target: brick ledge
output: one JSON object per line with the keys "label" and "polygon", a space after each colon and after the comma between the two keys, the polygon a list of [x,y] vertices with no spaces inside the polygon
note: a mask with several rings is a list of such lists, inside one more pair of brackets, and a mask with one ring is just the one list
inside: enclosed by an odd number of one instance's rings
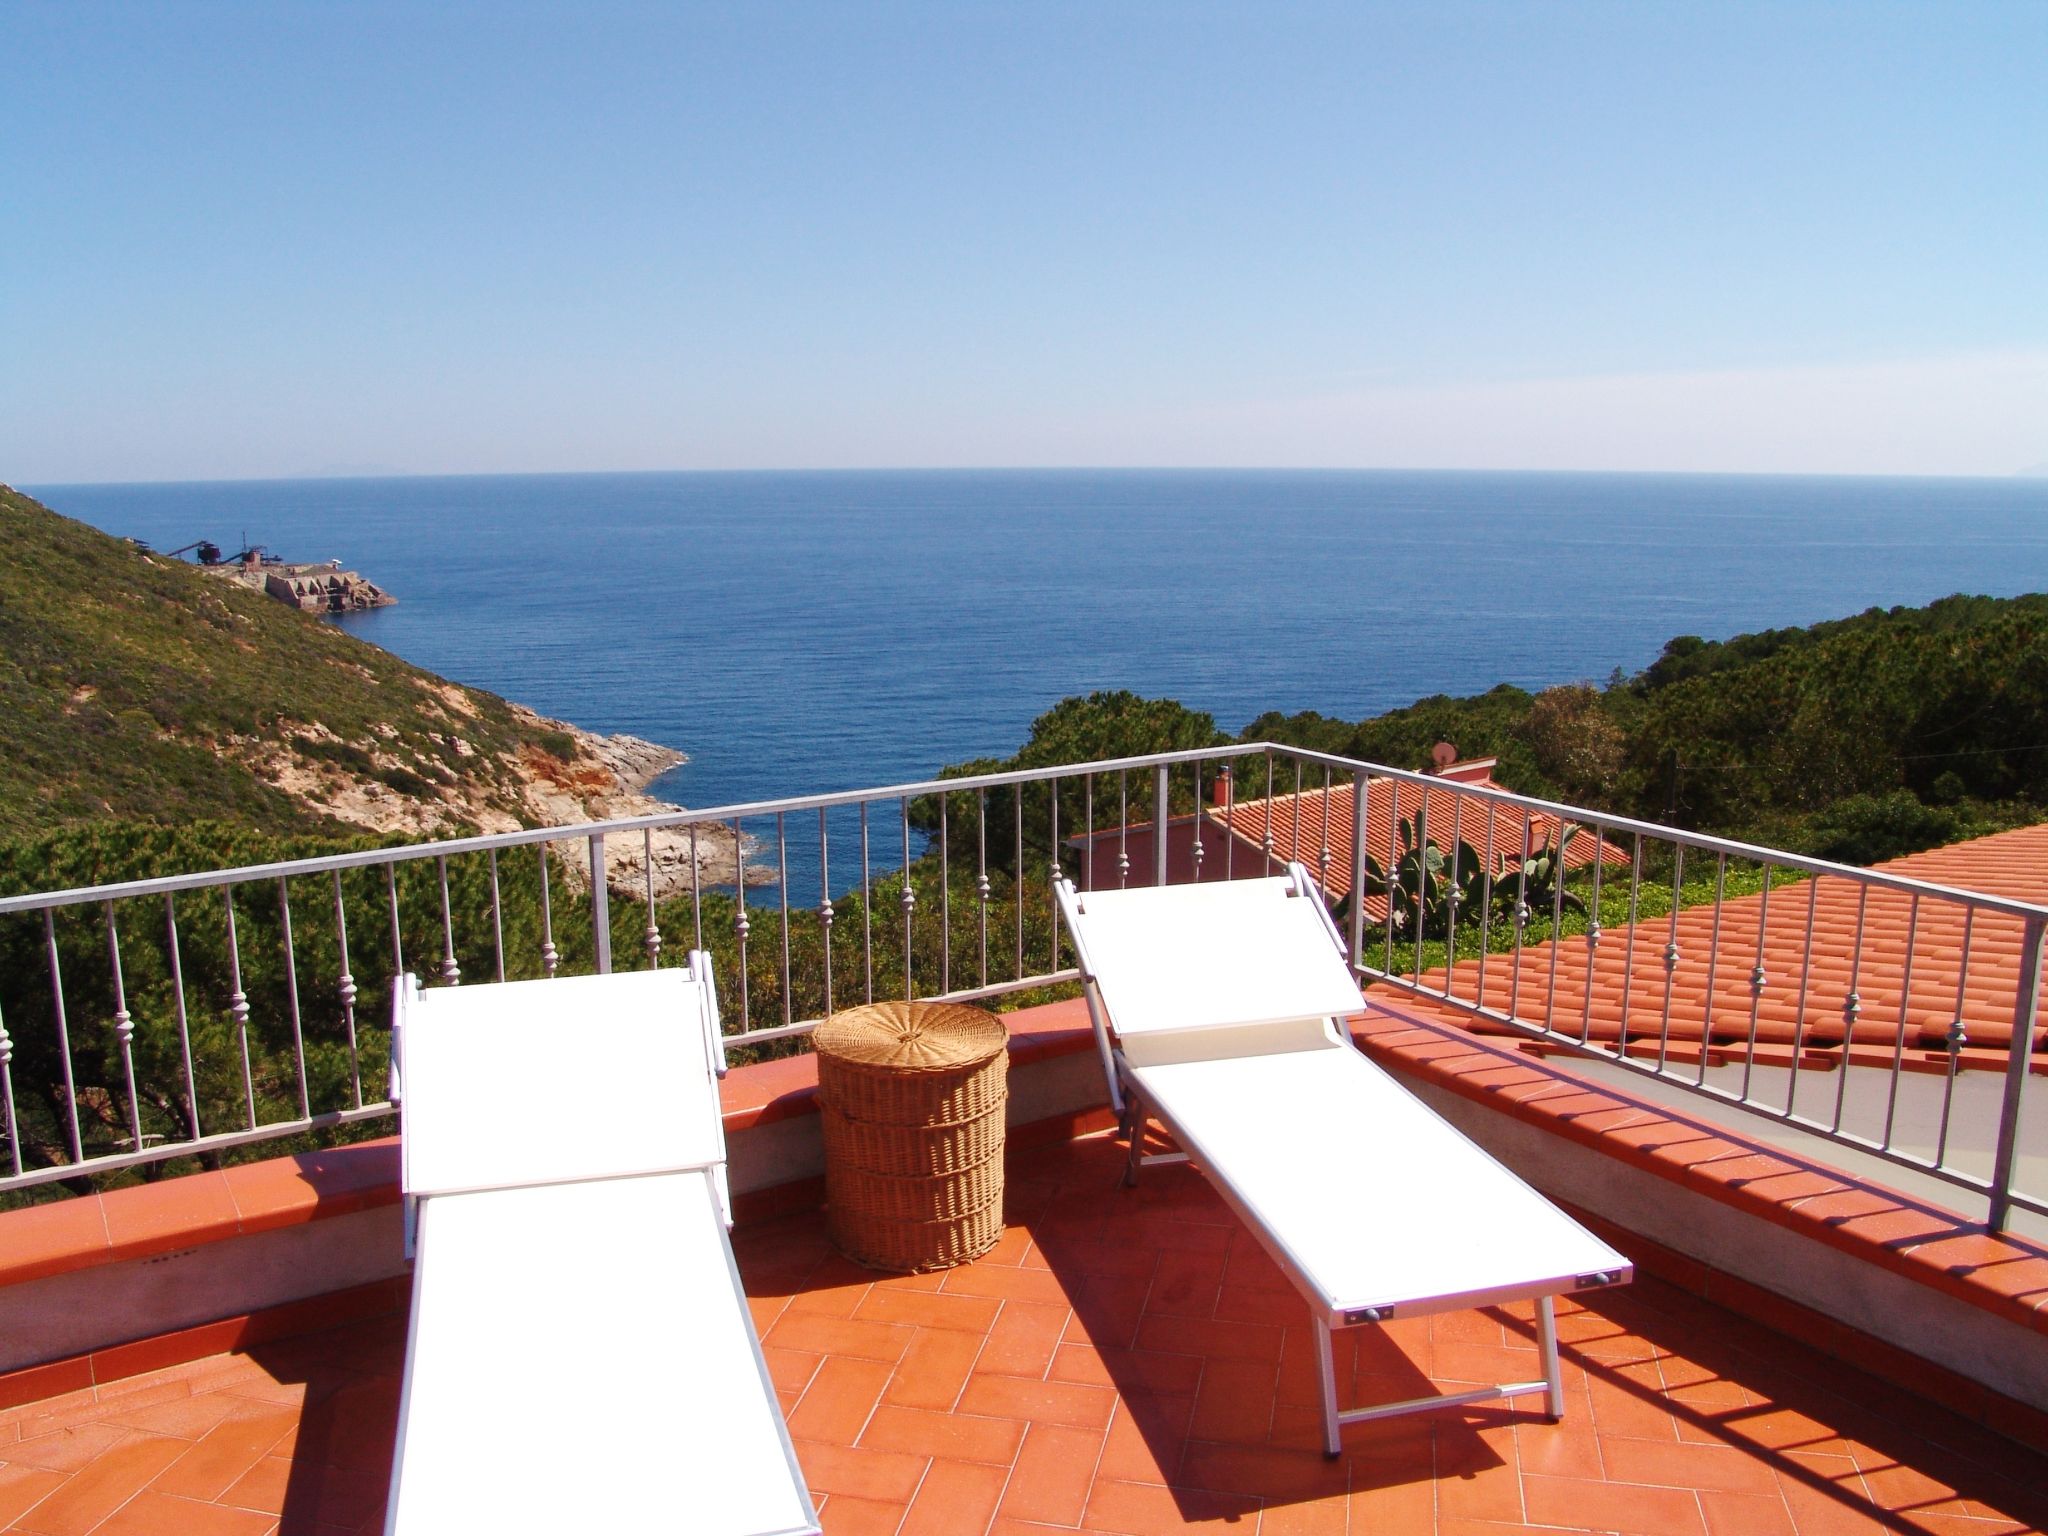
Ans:
{"label": "brick ledge", "polygon": [[1995,1234],[1953,1212],[1716,1126],[1603,1085],[1565,1076],[1524,1052],[1469,1033],[1448,1015],[1405,1000],[1374,999],[1371,1013],[1351,1021],[1354,1038],[1367,1055],[1476,1103],[1597,1150],[1629,1166],[1654,1174],[2040,1333],[2048,1335],[2048,1250],[2012,1234]]}
{"label": "brick ledge", "polygon": [[[0,1288],[97,1266],[148,1257],[397,1203],[400,1197],[399,1139],[391,1137],[188,1175],[0,1214]],[[734,1068],[720,1084],[721,1111],[727,1136],[761,1125],[817,1113],[815,1058],[807,1054]],[[1000,1015],[1009,1031],[1012,1067],[1093,1048],[1085,1004],[1076,999]],[[799,1203],[821,1197],[798,1194]],[[756,1198],[762,1210],[777,1208]]]}

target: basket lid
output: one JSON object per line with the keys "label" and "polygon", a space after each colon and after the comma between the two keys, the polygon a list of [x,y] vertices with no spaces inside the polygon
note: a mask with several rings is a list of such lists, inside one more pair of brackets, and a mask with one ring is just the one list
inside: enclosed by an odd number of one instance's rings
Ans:
{"label": "basket lid", "polygon": [[984,1062],[1005,1049],[1008,1035],[998,1018],[984,1010],[953,1003],[889,1001],[871,1004],[832,1014],[817,1026],[812,1036],[815,1051],[844,1062],[910,1072],[951,1070]]}

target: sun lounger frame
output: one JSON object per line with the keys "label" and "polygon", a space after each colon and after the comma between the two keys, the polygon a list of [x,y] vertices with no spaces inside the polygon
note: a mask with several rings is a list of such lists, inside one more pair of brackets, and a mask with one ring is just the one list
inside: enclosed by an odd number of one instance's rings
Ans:
{"label": "sun lounger frame", "polygon": [[[743,1416],[738,1446],[750,1462],[754,1487],[773,1491],[736,1527],[705,1513],[687,1479],[664,1473],[660,1508],[631,1512],[637,1527],[770,1536],[817,1536],[820,1527],[747,1305],[729,1236],[732,1219],[716,1083],[728,1069],[709,954],[693,950],[684,966],[658,972],[501,984],[462,988],[461,1007],[504,986],[522,989],[508,1037],[542,1063],[606,1049],[601,1031],[567,1029],[538,1038],[533,1006],[560,998],[568,1014],[603,1019],[610,1000],[593,1004],[596,993],[613,992],[635,1023],[624,1044],[659,1042],[666,1056],[653,1086],[665,1096],[666,1122],[628,1125],[614,1138],[574,1136],[575,1103],[554,1104],[553,1142],[518,1138],[504,1153],[480,1156],[459,1137],[429,1145],[404,1121],[417,1113],[418,1093],[407,1103],[408,1051],[425,1049],[414,1035],[424,998],[454,998],[404,975],[394,985],[391,1100],[401,1105],[405,1250],[418,1261],[385,1530],[397,1531],[408,1455],[410,1426],[418,1367],[448,1393],[450,1351],[421,1348],[427,1289],[437,1254],[458,1254],[456,1271],[507,1272],[506,1295],[486,1295],[476,1312],[507,1314],[507,1321],[458,1315],[453,1360],[490,1359],[500,1327],[533,1330],[578,1359],[618,1359],[643,1376],[648,1362],[631,1354],[648,1334],[687,1348],[686,1367],[715,1357],[722,1382],[749,1380],[760,1394],[721,1398]],[[606,1244],[630,1256],[618,1272],[636,1298],[616,1318],[634,1337],[615,1350],[589,1347],[590,1312],[549,1313],[563,1267],[532,1251],[553,1223],[564,1223],[603,1258]],[[686,1467],[704,1416],[693,1407],[702,1385],[681,1378],[665,1384],[677,1406],[659,1420],[664,1454]],[[453,1042],[440,1042],[431,1079],[453,1118],[515,1114],[519,1106],[447,1088]],[[689,1331],[698,1317],[677,1312],[678,1290],[692,1275],[703,1282],[704,1303],[725,1320],[715,1341]],[[569,1528],[590,1512],[537,1506],[512,1518],[519,1531]],[[703,1467],[708,1487],[727,1488],[737,1469],[725,1464]],[[621,1059],[612,1065],[621,1083],[650,1070],[646,1061]],[[435,1246],[444,1226],[469,1234],[454,1251]],[[672,986],[680,1003],[672,1032],[661,1009]],[[619,988],[655,988],[656,1005],[626,997]],[[428,1519],[453,1496],[445,1485],[429,1496]],[[473,1048],[481,1031],[472,1016],[460,1043]],[[433,1398],[438,1422],[448,1423],[447,1398]],[[577,1407],[585,1414],[608,1411],[594,1402]],[[541,1272],[522,1291],[525,1268]]]}
{"label": "sun lounger frame", "polygon": [[[1633,1274],[1624,1258],[1587,1237],[1603,1260],[1600,1266],[1567,1274],[1541,1275],[1447,1295],[1404,1297],[1395,1302],[1361,1306],[1336,1305],[1283,1233],[1230,1176],[1227,1161],[1208,1155],[1202,1127],[1175,1113],[1162,1094],[1147,1089],[1144,1069],[1127,1061],[1091,951],[1085,894],[1063,877],[1055,884],[1056,899],[1075,951],[1112,1105],[1130,1148],[1123,1182],[1134,1183],[1142,1166],[1188,1161],[1198,1169],[1309,1305],[1314,1326],[1326,1455],[1339,1455],[1343,1426],[1491,1400],[1543,1393],[1546,1416],[1555,1423],[1565,1411],[1553,1299],[1558,1294],[1625,1283]],[[1337,1405],[1333,1334],[1343,1329],[1384,1324],[1395,1319],[1521,1300],[1534,1300],[1542,1377],[1345,1409]],[[1448,1139],[1475,1153],[1468,1140],[1356,1051],[1341,1020],[1367,1006],[1344,960],[1351,1005],[1320,1020],[1332,1047],[1348,1052],[1386,1082]],[[1338,957],[1348,954],[1305,867],[1296,861],[1285,877],[1290,897],[1303,898]],[[1179,1150],[1146,1152],[1147,1125],[1156,1120]],[[1298,1043],[1308,1016],[1293,1021],[1275,1020],[1252,1025],[1256,1031],[1292,1030]],[[1528,1199],[1549,1206],[1538,1193],[1521,1186]],[[1244,1059],[1224,1056],[1217,1065]]]}

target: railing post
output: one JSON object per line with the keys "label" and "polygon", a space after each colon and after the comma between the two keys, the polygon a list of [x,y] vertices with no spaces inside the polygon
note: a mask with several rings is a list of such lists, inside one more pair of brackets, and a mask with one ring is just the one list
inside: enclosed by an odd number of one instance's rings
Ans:
{"label": "railing post", "polygon": [[1167,884],[1169,816],[1169,765],[1161,764],[1155,768],[1154,884],[1163,887]]}
{"label": "railing post", "polygon": [[1348,939],[1350,963],[1355,970],[1362,962],[1367,847],[1366,842],[1367,812],[1367,775],[1360,771],[1354,773],[1354,829],[1352,841],[1351,886],[1351,906]]}
{"label": "railing post", "polygon": [[609,931],[608,886],[604,856],[604,834],[598,833],[589,835],[588,842],[594,948],[594,966],[597,974],[609,974],[612,969],[611,943]]}
{"label": "railing post", "polygon": [[1996,1156],[1992,1175],[1987,1226],[1994,1231],[2003,1230],[2008,1222],[2011,1203],[2011,1184],[2016,1163],[2022,1096],[2033,1053],[2033,1037],[2037,1027],[2044,940],[2048,935],[2048,919],[2034,917],[2026,919],[2021,948],[2019,977],[2000,1118]]}

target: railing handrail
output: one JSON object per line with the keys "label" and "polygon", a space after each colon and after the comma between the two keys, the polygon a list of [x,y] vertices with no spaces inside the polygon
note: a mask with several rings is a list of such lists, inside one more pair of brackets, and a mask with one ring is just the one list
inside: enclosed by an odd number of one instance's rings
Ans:
{"label": "railing handrail", "polygon": [[[348,870],[646,830],[714,824],[869,803],[1247,756],[1279,756],[1373,778],[1394,780],[1540,812],[1582,825],[1597,823],[1601,830],[1646,835],[1701,851],[1763,861],[1813,874],[1961,903],[1982,910],[2020,918],[2048,918],[2048,906],[1913,878],[1548,800],[1503,789],[1273,742],[1251,742],[756,801],[385,847],[172,876],[0,898],[0,915]],[[1322,790],[1308,788],[1275,792],[1271,799]]]}
{"label": "railing handrail", "polygon": [[[1395,779],[1547,813],[1582,826],[1597,822],[1602,829],[1645,835],[1703,851],[1768,862],[1818,875],[1835,876],[1865,884],[1966,903],[1979,909],[2022,918],[2048,918],[2048,904],[2037,904],[1782,850],[1521,794],[1496,787],[1449,779],[1419,771],[1398,769],[1273,742],[1271,747],[1280,754],[1376,778]],[[1306,785],[1300,793],[1321,792]]]}
{"label": "railing handrail", "polygon": [[286,878],[404,862],[673,827],[703,826],[801,811],[812,811],[949,792],[962,792],[1144,767],[1168,766],[1223,756],[1263,755],[1268,743],[1250,743],[1002,772],[657,813],[647,815],[408,844],[119,883],[0,898],[0,915]]}
{"label": "railing handrail", "polygon": [[[900,945],[901,971],[880,986],[962,1000],[982,1000],[1070,980],[1056,909],[1045,927],[1047,891],[1039,880],[1049,853],[1052,872],[1081,847],[1090,881],[1165,883],[1176,858],[1183,866],[1172,878],[1203,880],[1206,843],[1212,878],[1233,879],[1233,852],[1246,870],[1276,856],[1276,836],[1291,820],[1294,839],[1318,813],[1310,797],[1321,793],[1322,868],[1334,891],[1331,841],[1348,841],[1350,879],[1358,894],[1349,916],[1351,963],[1362,979],[1387,982],[1475,1013],[1492,1025],[1529,1035],[1866,1151],[1988,1197],[1994,1226],[2015,1208],[2048,1215],[2048,1197],[2012,1187],[2019,1160],[2020,1095],[2035,1058],[2048,905],[1857,867],[1728,838],[1688,831],[1426,772],[1397,768],[1282,743],[1254,741],[923,780],[489,834],[392,845],[138,880],[0,898],[0,917],[36,914],[49,986],[47,1017],[30,1008],[58,1054],[38,1056],[37,1071],[61,1074],[31,1090],[48,1101],[36,1110],[34,1143],[24,1143],[20,1105],[14,1080],[23,1065],[4,1019],[0,1019],[0,1140],[12,1176],[0,1176],[0,1190],[21,1188],[351,1124],[394,1112],[363,1083],[376,1068],[376,1025],[359,1041],[358,1003],[386,968],[415,968],[444,984],[460,985],[465,962],[502,980],[534,969],[549,977],[563,968],[612,970],[614,939],[644,952],[646,965],[660,965],[662,919],[687,925],[697,948],[714,948],[737,982],[736,1044],[769,1047],[802,1035],[847,998],[877,996],[877,927],[885,930],[884,950]],[[1929,1002],[1914,976],[1914,957],[1934,927],[1922,923],[1923,910],[1943,909],[1943,931],[1958,950],[1938,1137],[1930,1154],[1894,1136],[1913,1007],[1946,1012],[1947,1001]],[[1449,895],[1425,897],[1422,868],[1399,874],[1398,849],[1385,846],[1386,869],[1374,869],[1366,841],[1393,842],[1390,827],[1369,834],[1367,813],[1375,807],[1396,809],[1431,789],[1468,809],[1460,817],[1487,830],[1483,889],[1459,883],[1457,846],[1447,852]],[[1604,856],[1590,861],[1582,893],[1569,891],[1570,870],[1535,877],[1518,862],[1502,870],[1494,860],[1499,813],[1523,826],[1524,855],[1538,817],[1545,823],[1576,823],[1626,855],[1608,890],[1618,900],[1626,880],[1627,911],[1620,954],[1600,961]],[[1949,1136],[1958,1076],[1984,1064],[1961,1047],[1981,1021],[1993,1023],[2006,1045],[2006,1080],[1989,1177],[1949,1157]],[[1897,1020],[1865,1024],[1892,1043],[1882,1134],[1864,1135],[1843,1119],[1850,1044],[1865,1006],[1881,996]],[[1773,873],[1818,878],[1782,880],[1776,890],[1804,886],[1805,932],[1787,963],[1798,984],[1797,1002],[1775,991],[1765,962]],[[210,1061],[198,1061],[193,1046],[178,895],[215,890],[227,899],[188,930],[208,968],[197,1012],[217,1032]],[[1687,972],[1685,1014],[1675,1036],[1673,1004],[1680,994],[1680,909],[1708,902],[1683,872],[1711,873],[1710,931],[1687,940],[1688,950],[1705,938],[1705,1001],[1698,1004],[1698,970]],[[1721,967],[1722,916],[1731,863],[1761,867],[1751,939]],[[1814,963],[1828,941],[1816,945],[1815,913],[1823,899],[1840,908],[1843,889],[1822,882],[1841,882],[1852,897],[1854,939],[1846,951],[1847,979],[1823,978]],[[1795,1103],[1808,1039],[1843,1047],[1832,1114],[1817,1118]],[[1904,917],[1901,964],[1890,973],[1866,962],[1865,918],[1879,909],[1872,892],[1905,899],[1881,903]],[[300,879],[330,885],[312,904],[315,911],[332,903],[332,927],[321,917],[314,967],[302,977],[293,914]],[[1997,983],[2011,1007],[2006,1017],[1988,1019],[1971,989],[1973,933],[1979,937],[1975,977],[2011,964],[2011,919],[2020,924],[2017,983]],[[368,970],[353,972],[344,871],[380,871],[384,891],[370,899],[361,934],[383,932],[354,950]],[[541,856],[519,860],[518,943],[524,956],[510,965],[500,854],[525,848]],[[589,953],[557,947],[551,878],[584,897],[569,908],[588,931]],[[1621,982],[1619,1032],[1596,1040],[1592,1034],[1595,966]],[[817,863],[792,865],[786,823],[793,818],[815,818]],[[698,828],[734,840],[734,864],[714,875],[698,859]],[[1708,1083],[1715,1051],[1743,1051],[1739,1092]],[[1748,1039],[1715,1035],[1716,1008],[1731,998],[1748,1010]],[[643,895],[647,906],[616,933],[610,895],[615,883]],[[176,1054],[138,1072],[137,1026],[161,1045],[174,1028]],[[78,1051],[98,1056],[97,1101],[74,1085],[72,1067]],[[1363,938],[1372,892],[1385,893],[1374,948],[1384,943],[1384,963],[1373,964]],[[1751,1087],[1759,1064],[1767,1071],[1788,1069],[1782,1107]],[[833,873],[848,895],[835,989]],[[76,968],[99,971],[76,1012],[67,1004],[67,976]],[[1333,828],[1330,794],[1357,792],[1348,835]],[[1525,959],[1550,952],[1540,963],[1542,994],[1521,1002]],[[1459,946],[1475,938],[1476,982],[1457,987]],[[267,886],[276,915],[266,925],[248,905],[248,888]],[[116,909],[153,900],[162,910],[139,930]],[[792,918],[806,920],[801,988],[793,965]],[[307,1023],[312,1011],[321,1015],[325,1057],[309,1057]],[[1505,1007],[1487,985],[1488,955],[1505,968]],[[780,891],[763,905],[746,891],[757,869]],[[1630,1008],[1631,978],[1656,1018],[1643,1027]],[[762,983],[750,992],[749,933],[758,920],[764,931],[753,945]],[[740,898],[722,907],[705,902],[706,888],[741,888]],[[1476,898],[1477,932],[1461,929],[1457,903]],[[266,1079],[260,1107],[251,1033],[261,1046]],[[202,1093],[199,1066],[228,1072],[226,1089],[210,1082]],[[707,916],[730,928],[729,942],[707,942]],[[1548,880],[1548,894],[1530,906],[1523,881]],[[1655,1062],[1631,1060],[1630,1046],[1655,1040]],[[887,854],[879,866],[871,859],[870,830],[880,830]],[[1654,929],[1639,925],[1639,897],[1658,910]],[[123,945],[155,957],[136,968],[124,966]],[[1647,950],[1638,964],[1638,934],[1662,953],[1661,975]],[[1425,943],[1443,943],[1441,966],[1425,967]],[[319,987],[328,1000],[309,1009],[301,982]],[[913,802],[934,803],[935,816],[918,819],[913,837]],[[1796,908],[1768,929],[1779,935],[1800,922]],[[56,913],[83,910],[97,921],[57,923]],[[771,851],[757,854],[762,823],[772,821]],[[800,882],[816,907],[792,903],[792,881]],[[687,830],[691,847],[686,857],[673,849],[674,833]],[[92,1117],[93,1151],[85,1149],[83,1104]],[[146,975],[151,989],[143,1003],[129,985]],[[242,1094],[232,1102],[225,1098],[239,1064]],[[1173,809],[1192,780],[1192,811]],[[50,1161],[31,1166],[23,1159],[28,1144]],[[1688,1048],[1697,1050],[1696,1070],[1678,1071]],[[1568,939],[1584,956],[1559,965]],[[845,851],[836,865],[828,853],[838,835]],[[477,856],[456,881],[455,859]],[[1738,996],[1737,971],[1747,971],[1747,997]],[[423,923],[416,931],[400,912],[403,904]],[[1583,915],[1581,927],[1566,927],[1567,909]],[[672,865],[657,891],[656,863]],[[657,861],[655,832],[664,832],[662,857]],[[638,945],[626,936],[645,919]],[[364,1000],[361,1012],[374,1019],[376,1004]],[[1579,1016],[1576,1031],[1569,1020],[1574,996]],[[478,890],[486,857],[488,891]],[[1019,791],[991,802],[990,791]],[[645,838],[638,866],[630,857]],[[139,1093],[146,1076],[154,1097]],[[858,810],[857,841],[849,821]]]}

